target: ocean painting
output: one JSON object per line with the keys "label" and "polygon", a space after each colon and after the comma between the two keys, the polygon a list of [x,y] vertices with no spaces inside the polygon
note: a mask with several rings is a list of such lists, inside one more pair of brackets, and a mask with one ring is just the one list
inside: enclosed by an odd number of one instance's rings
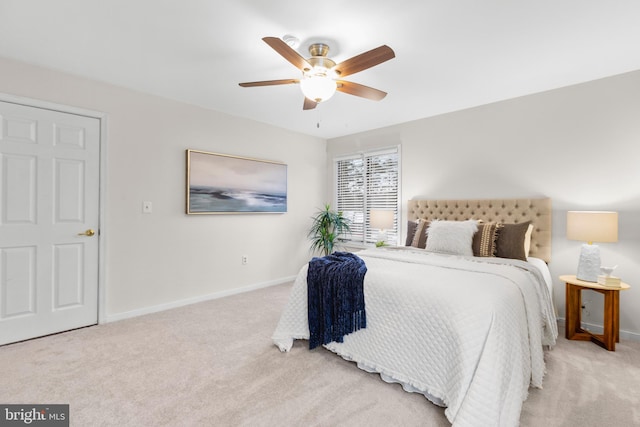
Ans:
{"label": "ocean painting", "polygon": [[287,211],[287,166],[282,163],[193,150],[187,150],[187,214],[246,213],[283,213]]}

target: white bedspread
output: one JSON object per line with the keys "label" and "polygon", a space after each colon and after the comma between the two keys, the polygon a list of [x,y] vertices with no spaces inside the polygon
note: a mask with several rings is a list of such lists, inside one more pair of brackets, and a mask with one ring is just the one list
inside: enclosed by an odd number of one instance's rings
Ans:
{"label": "white bedspread", "polygon": [[[548,289],[537,269],[528,267],[526,262],[491,258],[485,263],[479,258],[440,255],[418,250],[403,250],[376,248],[357,253],[367,264],[364,288],[368,327],[346,336],[343,343],[330,343],[325,347],[346,359],[355,361],[361,369],[381,374],[383,379],[401,383],[407,391],[420,392],[436,404],[447,407],[445,414],[454,426],[518,426],[523,401],[527,398],[528,386],[541,387],[544,374],[543,345],[553,345],[557,336],[556,320]],[[273,336],[274,343],[283,351],[289,351],[295,339],[308,339],[306,265],[301,270],[293,286],[290,297]]]}

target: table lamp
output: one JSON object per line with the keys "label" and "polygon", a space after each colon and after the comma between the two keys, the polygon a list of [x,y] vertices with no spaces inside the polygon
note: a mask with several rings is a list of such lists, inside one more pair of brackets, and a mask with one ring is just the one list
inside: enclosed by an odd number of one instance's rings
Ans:
{"label": "table lamp", "polygon": [[379,233],[377,239],[376,246],[382,246],[386,239],[386,230],[393,228],[394,220],[394,210],[370,210],[370,227],[373,229],[378,229]]}
{"label": "table lamp", "polygon": [[594,242],[617,242],[618,238],[618,213],[606,211],[567,211],[567,239],[588,242],[582,245],[576,278],[580,280],[591,282],[597,282],[597,277],[600,272],[600,250],[597,245],[591,244]]}

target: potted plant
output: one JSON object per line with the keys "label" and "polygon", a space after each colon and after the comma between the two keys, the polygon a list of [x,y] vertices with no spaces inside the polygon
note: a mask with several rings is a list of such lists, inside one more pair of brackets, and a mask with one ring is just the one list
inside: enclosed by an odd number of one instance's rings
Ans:
{"label": "potted plant", "polygon": [[311,239],[311,251],[319,250],[323,252],[325,256],[333,253],[335,245],[339,239],[340,235],[350,232],[349,220],[342,215],[342,212],[337,212],[331,209],[330,205],[326,204],[323,209],[319,209],[315,216],[312,217],[313,221],[311,228],[307,236]]}

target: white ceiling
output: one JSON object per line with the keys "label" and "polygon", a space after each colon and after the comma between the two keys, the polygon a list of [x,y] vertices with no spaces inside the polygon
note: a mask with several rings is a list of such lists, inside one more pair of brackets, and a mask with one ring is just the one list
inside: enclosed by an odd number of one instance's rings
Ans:
{"label": "white ceiling", "polygon": [[[640,0],[540,0],[518,1],[496,0],[405,0],[383,1],[361,0],[312,2],[295,0],[0,0],[0,56],[11,58],[174,99],[323,138],[332,138],[640,69]],[[298,85],[240,88],[238,82],[300,77],[300,72],[260,39],[265,36],[283,37],[287,33],[302,40],[301,56],[309,57],[304,47],[311,41],[325,41],[332,47],[328,56],[338,62],[386,43],[394,50],[397,58],[344,79],[387,91],[389,96],[378,102],[339,93],[313,110],[302,111],[303,98]]]}

